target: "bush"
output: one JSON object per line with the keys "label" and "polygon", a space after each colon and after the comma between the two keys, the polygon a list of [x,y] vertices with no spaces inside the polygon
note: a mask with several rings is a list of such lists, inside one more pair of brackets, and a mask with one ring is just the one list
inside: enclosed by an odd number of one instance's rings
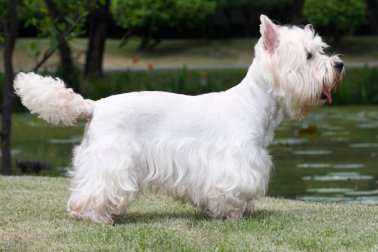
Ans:
{"label": "bush", "polygon": [[366,12],[366,5],[364,0],[347,0],[343,1],[335,0],[305,0],[303,11],[303,15],[308,22],[312,24],[318,29],[320,29],[324,31],[333,38],[333,42],[337,43],[340,37],[351,31],[359,26],[365,22]]}
{"label": "bush", "polygon": [[158,0],[113,0],[111,3],[111,13],[117,24],[126,29],[132,35],[137,35],[142,37],[141,49],[150,49],[160,41],[160,30],[165,29],[172,29],[193,28],[201,24],[215,12],[216,0],[166,0],[162,1]]}
{"label": "bush", "polygon": [[271,8],[276,7],[282,5],[292,5],[294,1],[295,0],[252,0],[254,1],[248,0],[235,0],[231,1],[227,0],[218,0],[218,5],[221,7],[226,8],[239,7],[250,6],[258,8],[264,7],[263,6]]}

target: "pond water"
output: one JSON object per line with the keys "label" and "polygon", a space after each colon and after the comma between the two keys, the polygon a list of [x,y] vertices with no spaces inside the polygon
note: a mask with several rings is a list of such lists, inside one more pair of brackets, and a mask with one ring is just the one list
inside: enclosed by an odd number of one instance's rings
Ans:
{"label": "pond water", "polygon": [[371,204],[378,204],[378,107],[326,107],[310,114],[308,118],[302,121],[285,120],[277,129],[274,142],[270,147],[275,166],[270,184],[269,192],[271,196],[306,200],[325,201],[338,201],[357,202]]}
{"label": "pond water", "polygon": [[[370,204],[378,204],[378,106],[340,107],[328,106],[310,114],[304,121],[284,120],[276,131],[274,143],[269,147],[273,160],[274,166],[269,187],[268,195],[278,197],[304,200],[356,202]],[[73,127],[64,127],[50,126],[31,115],[25,114],[16,114],[13,118],[12,154],[15,160],[47,160],[51,165],[50,170],[42,170],[41,175],[54,176],[64,175],[70,164],[72,147],[80,142],[84,126],[84,121]],[[14,165],[15,172],[19,174],[19,169]]]}

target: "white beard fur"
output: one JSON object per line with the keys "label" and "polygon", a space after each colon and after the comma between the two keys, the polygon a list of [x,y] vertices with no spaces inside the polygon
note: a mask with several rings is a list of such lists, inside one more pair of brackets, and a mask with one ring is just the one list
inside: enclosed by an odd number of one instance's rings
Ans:
{"label": "white beard fur", "polygon": [[[326,46],[319,37],[314,35],[312,29],[294,27],[297,39],[318,54],[320,63],[308,70],[299,66],[280,66],[293,72],[308,71],[317,71],[318,77],[304,76],[299,80],[291,77],[287,80],[283,80],[275,64],[281,64],[275,58],[282,56],[279,50],[285,40],[285,34],[289,28],[273,24],[267,17],[261,15],[261,30],[262,36],[255,48],[256,56],[245,77],[240,84],[226,91],[195,96],[190,96],[161,92],[135,92],[111,96],[97,101],[86,100],[71,90],[66,88],[61,80],[30,73],[17,75],[14,85],[16,92],[22,99],[23,104],[40,117],[52,123],[73,124],[77,118],[84,117],[89,119],[82,143],[74,149],[73,168],[70,172],[72,180],[68,210],[71,216],[81,219],[102,223],[113,224],[112,215],[122,213],[141,190],[147,187],[158,189],[163,187],[172,196],[185,202],[189,202],[217,218],[240,218],[244,212],[253,209],[255,199],[266,193],[272,162],[266,147],[273,140],[274,130],[286,114],[292,117],[301,118],[309,111],[324,104],[320,97],[325,88],[332,91],[337,84],[341,74],[335,74],[333,63],[340,58],[321,55],[321,48]],[[298,53],[294,51],[294,55],[286,55],[291,58],[305,56],[305,52]],[[295,64],[304,64],[307,60],[298,60]],[[300,89],[300,96],[295,92]]]}

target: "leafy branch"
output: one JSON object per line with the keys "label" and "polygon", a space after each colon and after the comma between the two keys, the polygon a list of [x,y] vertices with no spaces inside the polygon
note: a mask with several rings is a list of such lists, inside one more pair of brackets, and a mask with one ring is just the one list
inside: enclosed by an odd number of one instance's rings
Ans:
{"label": "leafy branch", "polygon": [[37,72],[42,65],[54,54],[58,47],[74,30],[81,22],[83,18],[88,14],[85,13],[83,14],[78,16],[71,24],[63,33],[62,35],[58,36],[58,38],[56,41],[56,43],[51,43],[55,45],[51,47],[46,51],[45,52],[42,58],[35,66],[32,70],[33,72]]}

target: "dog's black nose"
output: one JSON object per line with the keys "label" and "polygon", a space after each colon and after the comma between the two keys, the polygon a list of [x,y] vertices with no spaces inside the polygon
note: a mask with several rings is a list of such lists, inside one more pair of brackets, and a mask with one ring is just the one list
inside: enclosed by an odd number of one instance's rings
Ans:
{"label": "dog's black nose", "polygon": [[340,72],[341,72],[344,66],[343,62],[338,61],[334,63],[334,67]]}

